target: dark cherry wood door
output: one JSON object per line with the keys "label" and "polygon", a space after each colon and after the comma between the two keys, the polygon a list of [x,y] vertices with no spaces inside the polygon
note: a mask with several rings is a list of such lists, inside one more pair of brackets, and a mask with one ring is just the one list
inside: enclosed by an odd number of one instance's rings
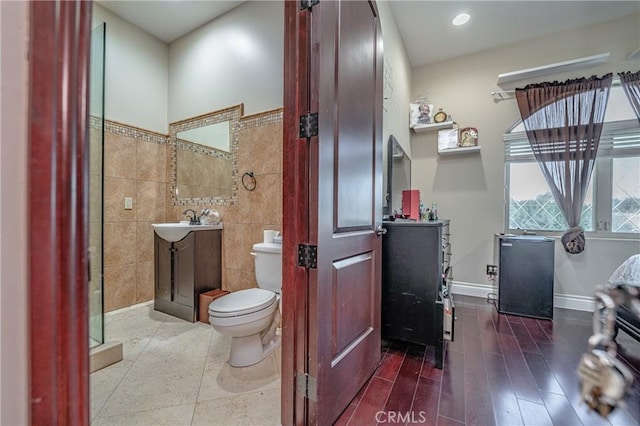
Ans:
{"label": "dark cherry wood door", "polygon": [[28,212],[28,281],[30,296],[30,423],[36,425],[85,425],[89,423],[88,272],[88,129],[88,104],[91,2],[77,1],[35,1],[30,3],[29,70],[29,114]]}
{"label": "dark cherry wood door", "polygon": [[381,349],[380,322],[381,266],[381,239],[375,231],[381,224],[382,188],[381,155],[382,101],[382,57],[380,23],[375,3],[363,1],[322,1],[311,10],[310,54],[310,112],[318,112],[318,136],[310,139],[309,184],[309,243],[317,245],[317,269],[310,269],[308,283],[308,373],[317,383],[317,397],[309,397],[307,421],[312,424],[332,424],[379,365]]}

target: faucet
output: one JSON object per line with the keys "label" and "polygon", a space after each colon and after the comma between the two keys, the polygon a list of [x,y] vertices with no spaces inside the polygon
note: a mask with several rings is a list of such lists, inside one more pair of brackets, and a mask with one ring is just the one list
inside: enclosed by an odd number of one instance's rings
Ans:
{"label": "faucet", "polygon": [[[188,209],[184,211],[183,214],[184,215],[189,218],[190,222],[190,225],[198,225],[200,224],[200,220],[195,210],[191,209]],[[194,214],[191,216],[190,216],[186,213],[188,213],[191,212]]]}

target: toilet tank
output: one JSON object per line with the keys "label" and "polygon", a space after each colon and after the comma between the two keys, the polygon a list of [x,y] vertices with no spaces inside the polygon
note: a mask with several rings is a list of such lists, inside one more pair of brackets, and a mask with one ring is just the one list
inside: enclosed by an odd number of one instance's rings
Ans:
{"label": "toilet tank", "polygon": [[253,245],[253,254],[255,257],[255,273],[257,282],[259,287],[273,292],[280,293],[282,282],[282,245],[273,243],[258,243]]}

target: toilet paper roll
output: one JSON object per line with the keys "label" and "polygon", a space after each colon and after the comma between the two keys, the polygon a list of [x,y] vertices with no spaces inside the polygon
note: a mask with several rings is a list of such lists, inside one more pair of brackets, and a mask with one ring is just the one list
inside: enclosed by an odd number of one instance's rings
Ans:
{"label": "toilet paper roll", "polygon": [[278,231],[274,230],[264,230],[263,233],[263,242],[266,243],[272,243],[274,238],[278,233]]}

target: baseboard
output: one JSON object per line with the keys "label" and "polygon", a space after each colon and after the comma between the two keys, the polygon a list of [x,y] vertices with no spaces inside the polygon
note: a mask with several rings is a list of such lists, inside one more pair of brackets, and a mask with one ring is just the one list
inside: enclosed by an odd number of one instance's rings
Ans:
{"label": "baseboard", "polygon": [[452,285],[451,293],[456,294],[469,296],[476,297],[487,298],[489,293],[495,293],[497,288],[492,287],[494,286],[479,284],[454,281],[453,280]]}
{"label": "baseboard", "polygon": [[[582,311],[593,312],[595,305],[593,297],[575,295],[559,294],[554,294],[554,307]],[[468,296],[486,298],[489,293],[497,293],[497,286],[495,287],[488,285],[453,281],[451,290],[453,294],[465,295]]]}
{"label": "baseboard", "polygon": [[576,295],[559,294],[555,294],[554,299],[554,307],[574,310],[583,311],[593,312],[595,307],[595,302],[593,297],[589,297]]}
{"label": "baseboard", "polygon": [[129,310],[145,306],[152,305],[154,302],[153,298],[152,300],[147,301],[132,305],[121,308],[107,312],[104,313],[104,315],[116,315]]}

